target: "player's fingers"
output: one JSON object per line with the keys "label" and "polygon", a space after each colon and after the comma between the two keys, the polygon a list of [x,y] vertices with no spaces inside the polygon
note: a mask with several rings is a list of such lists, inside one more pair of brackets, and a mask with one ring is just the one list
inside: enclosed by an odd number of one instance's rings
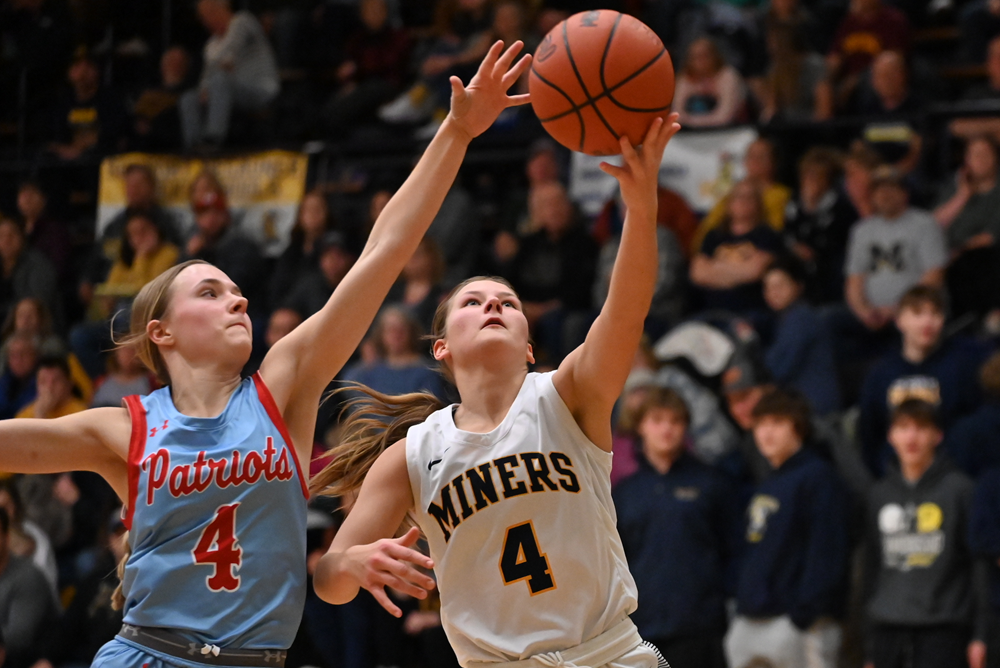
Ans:
{"label": "player's fingers", "polygon": [[386,572],[428,589],[432,588],[436,585],[433,579],[417,570],[403,561],[398,559],[389,558],[382,563],[381,568]]}
{"label": "player's fingers", "polygon": [[402,611],[393,603],[384,590],[383,586],[375,586],[369,589],[369,591],[372,595],[386,611],[395,617],[400,618],[402,615]]}
{"label": "player's fingers", "polygon": [[514,59],[523,47],[523,42],[517,40],[508,47],[498,59],[493,68],[492,73],[494,77],[501,76],[508,71]]}
{"label": "player's fingers", "polygon": [[483,60],[479,68],[478,72],[485,76],[491,74],[503,49],[503,41],[498,39],[490,48]]}
{"label": "player's fingers", "polygon": [[393,541],[397,546],[409,547],[415,544],[419,540],[420,532],[417,527],[411,527],[403,536],[393,539]]}
{"label": "player's fingers", "polygon": [[532,62],[532,58],[531,54],[526,54],[508,71],[503,75],[502,84],[505,90],[511,86],[515,82],[529,69]]}
{"label": "player's fingers", "polygon": [[507,98],[506,106],[516,106],[525,104],[530,102],[530,94],[521,94],[517,95],[509,96]]}
{"label": "player's fingers", "polygon": [[425,599],[428,595],[427,589],[421,587],[397,577],[391,576],[384,577],[384,584],[399,592],[418,599]]}
{"label": "player's fingers", "polygon": [[660,136],[660,132],[664,124],[663,118],[657,117],[652,121],[642,142],[643,145],[655,144],[657,140]]}
{"label": "player's fingers", "polygon": [[623,176],[628,172],[624,169],[606,162],[602,162],[599,164],[599,168],[606,173],[616,178]]}
{"label": "player's fingers", "polygon": [[634,148],[626,135],[622,135],[619,141],[625,163],[631,167],[638,161],[639,157],[635,148]]}
{"label": "player's fingers", "polygon": [[464,99],[467,94],[465,88],[460,79],[456,76],[452,76],[449,80],[452,90],[452,96],[453,102],[458,102]]}

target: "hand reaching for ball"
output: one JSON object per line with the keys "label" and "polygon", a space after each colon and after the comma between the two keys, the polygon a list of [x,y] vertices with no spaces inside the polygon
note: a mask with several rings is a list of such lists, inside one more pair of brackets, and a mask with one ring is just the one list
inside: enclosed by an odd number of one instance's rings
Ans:
{"label": "hand reaching for ball", "polygon": [[488,129],[503,110],[509,107],[529,103],[529,94],[508,95],[507,91],[530,68],[531,56],[527,54],[512,66],[514,59],[524,46],[521,41],[515,41],[505,52],[503,41],[498,41],[490,49],[468,86],[464,86],[457,76],[450,77],[452,92],[450,118],[454,125],[467,134],[470,140]]}
{"label": "hand reaching for ball", "polygon": [[634,148],[625,134],[619,139],[624,163],[620,167],[604,162],[600,165],[601,169],[618,180],[623,201],[630,213],[656,216],[658,176],[663,154],[667,143],[680,129],[677,113],[671,113],[666,119],[656,118],[651,124],[641,145]]}

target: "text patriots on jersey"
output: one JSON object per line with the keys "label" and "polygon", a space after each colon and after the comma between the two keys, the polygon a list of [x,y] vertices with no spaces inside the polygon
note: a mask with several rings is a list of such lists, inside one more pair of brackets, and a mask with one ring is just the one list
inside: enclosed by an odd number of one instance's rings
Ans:
{"label": "text patriots on jersey", "polygon": [[[504,500],[529,493],[561,490],[572,493],[580,492],[580,484],[569,456],[560,452],[552,452],[547,455],[539,452],[527,452],[498,458],[469,469],[442,487],[440,491],[440,503],[431,503],[426,511],[437,521],[447,543],[457,525],[477,512],[500,501],[500,490]],[[518,478],[522,465],[526,476]],[[499,492],[494,475],[494,470],[499,481]],[[453,500],[452,491],[458,503],[457,509]]]}
{"label": "text patriots on jersey", "polygon": [[207,490],[213,483],[220,488],[256,483],[262,476],[269,482],[275,480],[288,481],[294,474],[288,448],[284,447],[278,457],[273,438],[268,435],[263,452],[251,451],[242,459],[239,451],[234,450],[229,458],[219,459],[207,458],[204,451],[199,452],[193,464],[182,464],[171,467],[169,450],[162,448],[151,454],[142,462],[141,469],[147,474],[147,505],[152,505],[156,490],[166,486],[173,497],[181,497]]}

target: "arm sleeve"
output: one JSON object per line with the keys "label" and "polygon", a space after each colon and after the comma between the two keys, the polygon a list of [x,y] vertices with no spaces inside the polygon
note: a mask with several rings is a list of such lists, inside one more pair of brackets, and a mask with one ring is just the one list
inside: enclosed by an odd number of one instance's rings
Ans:
{"label": "arm sleeve", "polygon": [[861,232],[857,226],[851,231],[849,238],[844,273],[848,276],[868,273],[865,254],[866,244]]}

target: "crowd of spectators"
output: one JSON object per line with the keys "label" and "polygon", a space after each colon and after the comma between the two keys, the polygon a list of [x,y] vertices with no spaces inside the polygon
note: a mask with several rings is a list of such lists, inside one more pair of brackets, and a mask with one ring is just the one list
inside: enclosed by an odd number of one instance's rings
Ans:
{"label": "crowd of spectators", "polygon": [[[745,149],[741,174],[707,211],[694,211],[679,193],[660,187],[658,221],[659,273],[646,331],[616,417],[613,483],[621,535],[640,593],[638,628],[676,666],[875,666],[1000,666],[1000,353],[1000,184],[998,180],[1000,73],[1000,1],[842,0],[624,0],[599,4],[639,15],[660,35],[676,59],[675,107],[689,131],[755,123],[760,136]],[[283,253],[270,258],[245,231],[221,180],[208,168],[189,183],[190,228],[163,206],[154,170],[136,162],[124,171],[125,208],[94,236],[98,160],[128,150],[207,155],[314,140],[384,151],[387,143],[407,150],[439,127],[448,106],[448,76],[468,78],[493,39],[524,40],[529,52],[562,17],[597,4],[570,0],[207,0],[149,3],[0,0],[0,99],[18,103],[0,105],[0,158],[20,154],[19,168],[0,172],[0,419],[54,418],[152,391],[158,383],[131,350],[114,347],[137,291],[164,269],[190,257],[208,260],[226,272],[248,297],[256,336],[249,374],[272,345],[320,308],[357,259],[373,222],[401,179],[398,167],[368,167],[359,183],[311,178]],[[523,298],[539,371],[553,368],[582,340],[606,297],[625,214],[616,193],[590,218],[569,197],[568,154],[546,137],[526,107],[505,111],[492,131],[518,156],[467,165],[361,347],[331,389],[351,380],[389,394],[428,390],[447,402],[457,399],[422,341],[440,300],[454,284],[477,273],[507,278]],[[57,668],[85,665],[121,622],[109,603],[125,535],[115,495],[94,473],[0,477],[0,666]],[[347,606],[328,606],[310,592],[300,632],[286,666],[454,666],[434,601],[402,600],[403,620],[392,619],[364,593]],[[351,505],[319,499],[310,511],[307,545],[313,565]],[[338,419],[347,391],[324,403],[316,429],[313,471],[338,438]],[[927,48],[927,27],[953,25],[948,49]],[[935,127],[931,113],[938,102],[954,102],[963,114]]]}

